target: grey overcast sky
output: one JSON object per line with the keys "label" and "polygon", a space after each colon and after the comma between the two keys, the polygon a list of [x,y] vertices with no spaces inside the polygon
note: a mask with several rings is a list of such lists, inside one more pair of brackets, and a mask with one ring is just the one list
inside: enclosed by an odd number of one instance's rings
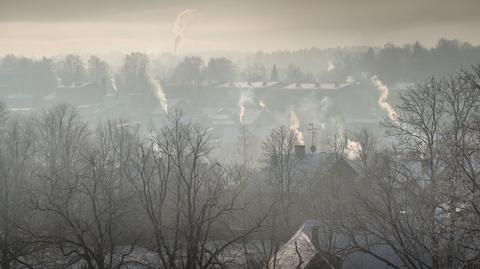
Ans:
{"label": "grey overcast sky", "polygon": [[454,38],[480,45],[480,0],[289,0],[198,0],[194,1],[172,0],[0,0],[0,54],[15,53],[30,55],[48,55],[65,52],[95,52],[122,51],[170,52],[174,49],[172,28],[177,14],[186,9],[195,9],[178,50],[182,53],[201,51],[232,50],[270,50],[363,45],[383,45],[388,42],[403,44],[418,40],[428,46],[434,46],[440,37]]}

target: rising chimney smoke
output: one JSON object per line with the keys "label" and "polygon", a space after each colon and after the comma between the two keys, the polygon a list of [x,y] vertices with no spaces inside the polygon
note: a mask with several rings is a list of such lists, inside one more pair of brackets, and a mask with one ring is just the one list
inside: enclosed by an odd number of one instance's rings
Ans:
{"label": "rising chimney smoke", "polygon": [[329,72],[334,71],[335,67],[333,63],[331,63],[333,62],[329,60],[328,63],[327,71]]}
{"label": "rising chimney smoke", "polygon": [[266,107],[266,105],[264,101],[262,100],[260,100],[259,104],[262,109],[265,109]]}
{"label": "rising chimney smoke", "polygon": [[168,108],[166,95],[160,83],[156,80],[150,77],[150,83],[153,87],[155,91],[156,92],[154,92],[157,98],[162,109],[165,113],[168,113]]}
{"label": "rising chimney smoke", "polygon": [[359,142],[352,140],[347,138],[346,145],[346,152],[347,158],[351,160],[356,159],[358,158],[362,148]]}
{"label": "rising chimney smoke", "polygon": [[110,80],[112,89],[116,92],[118,92],[117,84],[116,81],[115,77],[114,77],[110,78]]}
{"label": "rising chimney smoke", "polygon": [[196,12],[196,10],[190,9],[186,9],[177,15],[176,20],[174,24],[173,30],[174,36],[174,52],[177,53],[178,49],[179,46],[183,38],[186,29],[189,23],[189,20],[190,16]]}
{"label": "rising chimney smoke", "polygon": [[300,130],[300,123],[298,118],[296,114],[293,110],[290,110],[289,114],[290,116],[290,131],[291,129],[294,133],[296,137],[297,141],[300,145],[304,145],[304,138],[303,134]]}
{"label": "rising chimney smoke", "polygon": [[388,118],[396,124],[398,124],[398,115],[391,105],[387,102],[389,91],[388,87],[378,78],[379,77],[375,75],[371,77],[371,80],[373,84],[377,89],[380,93],[380,95],[378,101],[380,108],[386,112],[388,116]]}
{"label": "rising chimney smoke", "polygon": [[240,123],[243,123],[244,119],[245,111],[245,104],[248,103],[252,103],[253,101],[253,92],[250,90],[245,90],[241,92],[240,98],[238,102],[238,105],[240,110],[239,115],[239,119]]}

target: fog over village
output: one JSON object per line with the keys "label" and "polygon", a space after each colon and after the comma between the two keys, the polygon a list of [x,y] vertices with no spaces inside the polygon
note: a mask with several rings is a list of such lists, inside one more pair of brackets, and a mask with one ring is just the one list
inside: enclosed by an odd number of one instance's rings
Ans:
{"label": "fog over village", "polygon": [[208,268],[281,269],[399,268],[425,269],[480,268],[480,29],[480,2],[472,0],[356,0],[275,0],[192,0],[0,0],[0,269],[204,269]]}

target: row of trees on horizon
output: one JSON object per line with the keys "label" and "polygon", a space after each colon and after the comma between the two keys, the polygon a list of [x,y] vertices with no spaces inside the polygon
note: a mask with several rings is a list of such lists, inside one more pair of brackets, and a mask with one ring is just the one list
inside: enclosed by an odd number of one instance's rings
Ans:
{"label": "row of trees on horizon", "polygon": [[0,68],[10,72],[3,73],[11,83],[13,89],[24,92],[43,93],[59,85],[69,85],[90,82],[100,82],[115,77],[120,81],[135,77],[150,76],[165,83],[192,84],[206,81],[215,82],[224,82],[236,80],[247,81],[267,81],[276,79],[287,82],[302,82],[343,81],[349,76],[359,79],[363,76],[377,74],[387,83],[402,82],[421,82],[432,75],[441,76],[450,74],[462,66],[470,66],[480,61],[480,47],[453,40],[441,39],[435,48],[427,49],[418,42],[400,47],[388,43],[384,48],[362,48],[308,49],[296,51],[282,51],[269,53],[259,52],[234,58],[224,57],[214,57],[207,59],[197,56],[188,56],[182,59],[169,60],[138,53],[132,53],[125,56],[122,66],[115,68],[95,55],[85,59],[78,55],[67,55],[63,57],[45,58],[39,60],[7,55],[0,60]]}

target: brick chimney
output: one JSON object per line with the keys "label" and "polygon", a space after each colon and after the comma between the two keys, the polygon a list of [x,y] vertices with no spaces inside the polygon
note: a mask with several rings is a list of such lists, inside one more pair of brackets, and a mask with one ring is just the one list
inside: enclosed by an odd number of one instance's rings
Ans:
{"label": "brick chimney", "polygon": [[295,145],[295,156],[300,159],[303,159],[304,158],[306,153],[305,149],[305,145]]}

